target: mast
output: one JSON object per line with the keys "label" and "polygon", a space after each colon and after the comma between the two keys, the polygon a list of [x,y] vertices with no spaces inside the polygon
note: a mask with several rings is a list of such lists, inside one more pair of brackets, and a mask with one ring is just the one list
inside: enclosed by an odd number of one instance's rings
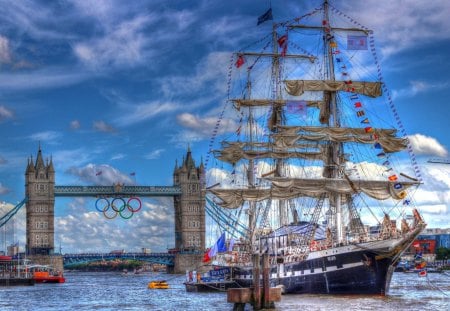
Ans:
{"label": "mast", "polygon": [[[280,77],[280,60],[278,52],[278,44],[276,28],[277,26],[274,22],[272,33],[273,48],[272,69],[272,74],[273,84],[275,88],[274,100],[278,101],[282,99],[282,93]],[[273,112],[276,116],[276,121],[274,129],[273,127],[273,132],[278,132],[279,126],[285,123],[282,106],[274,103],[272,106]],[[278,203],[279,225],[282,226],[288,223],[286,207],[286,200],[279,200]],[[275,172],[275,177],[281,177],[284,175],[285,161],[282,159],[276,159]]]}
{"label": "mast", "polygon": [[[256,202],[249,202],[248,218],[249,234],[249,238],[250,246],[253,250],[255,240],[256,218]],[[254,160],[250,158],[249,163],[247,170],[247,176],[248,186],[251,190],[255,188],[254,163]],[[248,107],[249,118],[248,122],[249,130],[249,142],[253,142],[254,138],[253,139],[254,122],[252,110],[252,107]],[[251,88],[250,71],[247,71],[247,86],[246,84],[247,92],[247,97],[251,99]]]}
{"label": "mast", "polygon": [[[323,35],[325,54],[326,76],[327,80],[335,81],[335,77],[333,56],[333,52],[330,43],[332,37],[329,16],[329,10],[328,1],[325,0],[324,5],[324,37]],[[325,164],[325,178],[339,178],[339,171],[341,167],[341,154],[342,152],[341,143],[335,142],[329,142],[328,147],[327,158]],[[334,223],[336,230],[336,238],[338,243],[342,242],[344,237],[342,217],[341,194],[330,194],[329,200],[334,216]],[[324,92],[324,100],[328,102],[331,114],[331,116],[328,126],[340,127],[340,121],[338,107],[336,99],[336,92],[332,91],[330,92]]]}

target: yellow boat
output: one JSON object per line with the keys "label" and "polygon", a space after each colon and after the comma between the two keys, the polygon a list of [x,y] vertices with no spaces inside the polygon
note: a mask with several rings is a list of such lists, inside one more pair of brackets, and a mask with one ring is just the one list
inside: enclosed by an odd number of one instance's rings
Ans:
{"label": "yellow boat", "polygon": [[151,289],[169,289],[169,284],[164,280],[160,281],[152,281],[148,283],[148,288]]}

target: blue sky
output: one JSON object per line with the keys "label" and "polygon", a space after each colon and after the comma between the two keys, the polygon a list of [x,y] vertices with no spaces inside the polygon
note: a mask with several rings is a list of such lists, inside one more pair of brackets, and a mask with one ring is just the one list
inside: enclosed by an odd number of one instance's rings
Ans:
{"label": "blue sky", "polygon": [[[227,75],[231,52],[239,50],[270,31],[270,22],[256,27],[256,18],[267,10],[270,1],[233,0],[229,1],[108,1],[104,0],[18,1],[0,0],[0,152],[0,209],[5,212],[24,198],[24,173],[28,157],[36,154],[40,142],[45,157],[52,157],[55,165],[57,185],[76,184],[111,184],[115,181],[145,185],[171,185],[175,160],[180,161],[189,145],[197,162],[206,157],[209,140],[225,99]],[[375,40],[384,78],[415,151],[424,181],[416,200],[430,227],[450,227],[450,165],[426,163],[429,158],[447,159],[450,145],[448,102],[450,95],[450,18],[450,2],[445,0],[421,1],[356,0],[343,2],[331,1],[333,5],[375,32]],[[130,220],[107,220],[95,212],[94,201],[81,198],[58,199],[56,200],[55,241],[66,252],[120,249],[135,250],[145,246],[159,252],[173,246],[173,206],[170,198],[145,200],[144,208]],[[282,0],[271,2],[276,22],[303,15],[319,5],[321,1],[303,1]],[[15,240],[24,243],[24,210],[16,218]],[[95,176],[100,169],[104,174]]]}

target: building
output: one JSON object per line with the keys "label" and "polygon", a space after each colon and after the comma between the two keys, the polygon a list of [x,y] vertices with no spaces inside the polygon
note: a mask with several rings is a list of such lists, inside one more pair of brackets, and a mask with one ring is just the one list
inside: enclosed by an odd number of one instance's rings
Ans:
{"label": "building", "polygon": [[169,252],[175,253],[175,263],[176,271],[169,272],[183,273],[187,270],[197,269],[200,265],[205,249],[205,195],[203,190],[205,186],[205,170],[202,161],[197,168],[189,147],[187,153],[183,160],[181,166],[175,165],[173,176],[173,184],[181,188],[182,195],[174,197],[175,221],[175,248]]}
{"label": "building", "polygon": [[25,193],[28,200],[26,206],[26,253],[29,255],[51,255],[54,250],[54,195],[55,173],[52,160],[48,161],[44,163],[40,145],[35,164],[32,157],[28,159],[28,163],[25,174]]}

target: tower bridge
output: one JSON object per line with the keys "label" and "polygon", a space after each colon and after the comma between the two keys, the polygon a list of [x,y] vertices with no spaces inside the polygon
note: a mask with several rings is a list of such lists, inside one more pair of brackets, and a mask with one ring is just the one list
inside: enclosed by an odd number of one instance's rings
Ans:
{"label": "tower bridge", "polygon": [[[25,173],[25,197],[20,206],[26,205],[26,251],[28,258],[38,263],[47,264],[51,261],[59,269],[63,269],[63,257],[59,256],[59,262],[55,262],[54,223],[54,213],[55,197],[90,197],[105,198],[109,197],[118,198],[127,197],[131,198],[146,197],[173,197],[175,222],[175,254],[147,256],[147,259],[163,258],[168,266],[168,272],[183,273],[188,269],[195,269],[200,265],[205,248],[205,212],[204,177],[205,172],[203,164],[196,166],[189,148],[180,166],[176,163],[173,173],[173,186],[143,186],[116,184],[109,186],[103,186],[55,185],[55,172],[52,159],[44,161],[40,145],[35,160],[29,157]],[[0,219],[0,226],[12,217],[20,207],[15,207],[12,211]]]}

